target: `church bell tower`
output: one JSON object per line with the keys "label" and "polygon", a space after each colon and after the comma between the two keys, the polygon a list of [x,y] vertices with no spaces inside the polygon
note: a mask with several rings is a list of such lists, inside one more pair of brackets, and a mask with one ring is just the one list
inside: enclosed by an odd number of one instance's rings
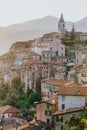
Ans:
{"label": "church bell tower", "polygon": [[62,12],[58,23],[58,28],[59,38],[62,39],[64,38],[65,34],[65,22],[63,16]]}

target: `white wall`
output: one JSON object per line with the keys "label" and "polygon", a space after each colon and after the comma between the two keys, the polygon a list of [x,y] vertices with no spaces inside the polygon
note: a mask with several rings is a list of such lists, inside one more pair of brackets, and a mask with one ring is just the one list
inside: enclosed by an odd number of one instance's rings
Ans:
{"label": "white wall", "polygon": [[62,104],[65,104],[65,109],[67,109],[72,108],[85,106],[85,97],[81,96],[65,96],[65,101],[62,101],[62,96],[58,96],[58,110],[61,110],[62,108]]}
{"label": "white wall", "polygon": [[9,76],[9,74],[5,74],[4,77],[4,83],[8,83],[10,79]]}

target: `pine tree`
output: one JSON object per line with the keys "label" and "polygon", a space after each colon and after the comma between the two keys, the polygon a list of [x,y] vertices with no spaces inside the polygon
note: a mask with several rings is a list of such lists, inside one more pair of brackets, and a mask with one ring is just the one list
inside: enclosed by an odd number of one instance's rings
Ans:
{"label": "pine tree", "polygon": [[74,25],[74,23],[71,31],[70,40],[72,40],[76,39],[76,34]]}

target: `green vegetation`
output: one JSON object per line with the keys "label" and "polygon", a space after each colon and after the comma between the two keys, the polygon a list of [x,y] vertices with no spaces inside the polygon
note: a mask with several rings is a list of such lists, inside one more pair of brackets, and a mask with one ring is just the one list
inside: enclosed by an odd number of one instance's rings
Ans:
{"label": "green vegetation", "polygon": [[70,44],[68,45],[73,44],[83,44],[83,43],[87,44],[87,39],[83,40],[77,39],[72,40],[70,39],[64,39],[63,38],[62,43],[66,45],[66,44]]}
{"label": "green vegetation", "polygon": [[1,91],[0,96],[0,106],[7,105],[12,105],[18,108],[23,109],[28,108],[26,109],[30,108],[29,109],[33,106],[34,106],[34,102],[42,100],[41,99],[41,79],[38,79],[36,85],[36,90],[34,90],[34,91],[28,88],[26,93],[22,90],[24,90],[24,86],[21,86],[21,80],[18,78],[14,78],[12,81],[11,85],[12,87],[7,86],[9,85],[1,85],[0,88],[0,93]]}
{"label": "green vegetation", "polygon": [[66,33],[65,36],[65,37],[62,41],[63,44],[67,45],[68,43],[68,45],[73,44],[83,44],[83,43],[87,44],[87,39],[82,39],[84,40],[79,39],[79,38],[76,33],[74,26],[75,25],[73,25],[70,36],[68,37]]}
{"label": "green vegetation", "polygon": [[21,84],[21,79],[19,78],[13,78],[12,82],[11,83],[12,88],[16,89],[16,91]]}
{"label": "green vegetation", "polygon": [[84,110],[79,116],[73,115],[70,119],[69,123],[67,124],[69,124],[69,128],[66,130],[85,130],[83,129],[87,127],[87,122],[86,124],[87,120],[87,111]]}
{"label": "green vegetation", "polygon": [[41,100],[42,99],[41,94],[41,78],[38,78],[36,84],[36,91],[38,95],[38,100]]}
{"label": "green vegetation", "polygon": [[74,26],[74,23],[71,31],[70,39],[71,41],[75,39],[76,39],[76,34]]}

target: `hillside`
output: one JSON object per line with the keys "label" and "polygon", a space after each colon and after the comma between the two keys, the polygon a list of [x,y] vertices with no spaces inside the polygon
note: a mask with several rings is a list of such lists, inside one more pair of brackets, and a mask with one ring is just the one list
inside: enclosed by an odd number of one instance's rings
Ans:
{"label": "hillside", "polygon": [[[51,16],[47,16],[45,17],[40,19],[34,20],[33,20],[26,22],[18,24],[14,24],[7,27],[0,27],[0,54],[5,53],[7,50],[8,52],[8,50],[12,43],[17,42],[15,41],[20,41],[27,40],[39,37],[43,35],[44,33],[56,31],[58,30],[57,24],[58,22],[58,18]],[[75,23],[76,31],[87,31],[87,18],[85,18]],[[73,23],[71,22],[66,22],[66,28],[69,30],[71,30]]]}

